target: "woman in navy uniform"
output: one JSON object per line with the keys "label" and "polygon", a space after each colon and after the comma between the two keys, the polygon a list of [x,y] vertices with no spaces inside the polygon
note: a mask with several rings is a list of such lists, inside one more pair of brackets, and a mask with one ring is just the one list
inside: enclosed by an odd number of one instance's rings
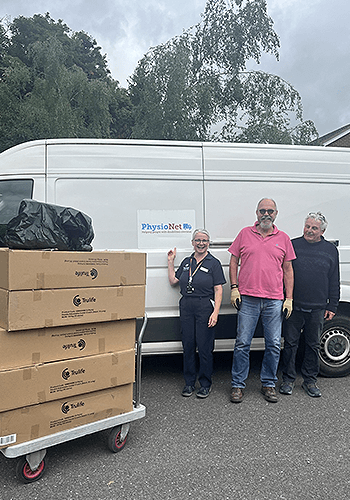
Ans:
{"label": "woman in navy uniform", "polygon": [[199,364],[198,379],[200,386],[196,396],[200,398],[206,398],[210,393],[212,381],[213,361],[213,353],[215,334],[214,326],[217,322],[222,299],[222,285],[226,282],[220,261],[208,252],[210,237],[208,231],[204,229],[196,229],[193,234],[192,241],[194,252],[183,260],[175,273],[174,262],[176,255],[176,248],[168,251],[168,273],[169,281],[172,286],[180,285],[180,291],[182,296],[180,300],[180,316],[183,351],[183,365],[185,385],[181,395],[188,397],[193,394],[197,377],[196,362],[196,348],[198,348]]}

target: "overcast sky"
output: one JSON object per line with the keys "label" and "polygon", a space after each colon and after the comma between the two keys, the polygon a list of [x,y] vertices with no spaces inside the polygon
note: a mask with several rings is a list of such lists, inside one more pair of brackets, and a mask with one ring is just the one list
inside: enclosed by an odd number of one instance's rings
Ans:
{"label": "overcast sky", "polygon": [[[280,39],[280,59],[277,63],[271,55],[264,56],[258,69],[277,74],[292,84],[301,94],[304,110],[304,118],[313,120],[321,136],[350,122],[350,65],[349,61],[350,35],[349,23],[350,15],[350,0],[267,0],[269,14],[274,22],[274,27]],[[82,30],[94,37],[107,57],[112,77],[120,82],[121,86],[127,87],[127,79],[132,73],[138,61],[149,48],[166,41],[183,30],[200,21],[200,14],[204,9],[206,0],[5,0],[0,1],[0,18],[7,16],[12,20],[20,14],[29,17],[37,13],[44,14],[48,11],[54,20],[62,19],[74,32]]]}

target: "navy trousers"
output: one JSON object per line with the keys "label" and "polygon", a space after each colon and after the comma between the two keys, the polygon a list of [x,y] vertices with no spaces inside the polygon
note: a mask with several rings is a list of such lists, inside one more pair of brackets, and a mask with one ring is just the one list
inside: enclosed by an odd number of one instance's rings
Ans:
{"label": "navy trousers", "polygon": [[208,328],[208,320],[213,311],[213,306],[209,297],[182,297],[180,301],[180,316],[183,351],[183,368],[185,383],[187,385],[194,386],[197,378],[196,348],[198,348],[199,365],[198,378],[201,387],[209,388],[212,383],[213,361],[213,354],[215,334],[215,328]]}
{"label": "navy trousers", "polygon": [[324,321],[324,310],[315,310],[311,312],[306,312],[293,310],[292,314],[289,319],[285,322],[284,329],[284,346],[282,358],[282,375],[284,381],[294,382],[296,378],[296,372],[295,363],[301,332],[303,331],[305,342],[305,352],[301,368],[301,373],[303,378],[306,383],[316,383],[317,377],[319,370],[319,360],[320,336]]}

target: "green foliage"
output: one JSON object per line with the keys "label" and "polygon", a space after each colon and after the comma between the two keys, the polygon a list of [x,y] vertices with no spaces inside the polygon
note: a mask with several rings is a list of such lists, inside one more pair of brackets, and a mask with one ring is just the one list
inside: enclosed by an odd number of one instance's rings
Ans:
{"label": "green foliage", "polygon": [[95,41],[84,32],[74,33],[60,20],[56,22],[47,15],[36,15],[32,18],[18,17],[5,29],[4,24],[0,24],[0,151],[24,141],[43,138],[82,137],[113,138],[130,136],[133,123],[132,107],[126,91],[120,88],[118,83],[111,78],[106,61]]}
{"label": "green foliage", "polygon": [[318,136],[313,122],[303,122],[301,97],[291,85],[277,76],[258,71],[246,71],[248,61],[253,60],[259,63],[263,52],[271,53],[278,59],[279,39],[273,28],[273,23],[267,14],[266,0],[208,0],[202,17],[202,21],[166,43],[150,49],[140,61],[132,77],[129,94],[135,107],[135,124],[132,137],[152,139],[200,140],[285,143],[303,143]]}

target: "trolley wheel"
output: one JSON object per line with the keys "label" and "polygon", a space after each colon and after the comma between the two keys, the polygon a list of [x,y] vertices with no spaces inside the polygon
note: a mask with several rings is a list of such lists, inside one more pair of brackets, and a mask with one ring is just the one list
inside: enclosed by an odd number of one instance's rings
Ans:
{"label": "trolley wheel", "polygon": [[25,456],[19,458],[17,462],[16,469],[16,475],[19,480],[24,483],[31,483],[40,479],[43,475],[46,467],[47,461],[46,457],[41,461],[37,469],[34,472],[30,467]]}
{"label": "trolley wheel", "polygon": [[120,437],[121,433],[121,426],[117,426],[112,429],[111,430],[108,437],[108,448],[114,453],[121,451],[124,447],[126,443],[128,435],[128,433],[125,437],[123,441],[122,441]]}

